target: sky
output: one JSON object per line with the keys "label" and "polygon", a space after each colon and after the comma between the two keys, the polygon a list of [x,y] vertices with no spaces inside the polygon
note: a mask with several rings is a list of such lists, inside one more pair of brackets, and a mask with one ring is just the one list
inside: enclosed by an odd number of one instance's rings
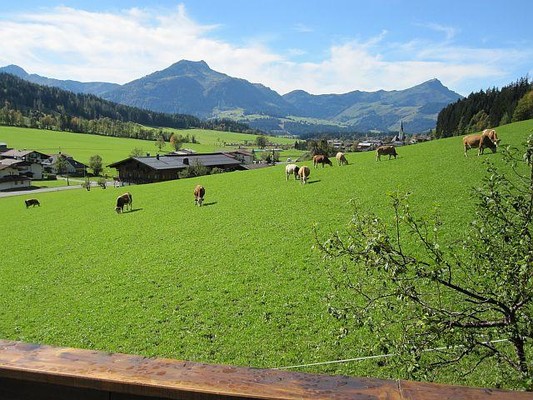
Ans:
{"label": "sky", "polygon": [[327,0],[162,0],[156,1],[96,0],[58,1],[19,0],[2,2],[0,9],[0,67],[15,64],[32,73],[52,78],[88,82],[110,82],[123,84],[166,68],[181,60],[204,61],[213,69],[231,76],[262,84],[282,94],[295,90],[304,90],[312,94],[345,93],[353,91],[402,90],[436,78],[449,88],[464,96],[476,91],[508,85],[523,77],[533,77],[533,1],[529,0]]}

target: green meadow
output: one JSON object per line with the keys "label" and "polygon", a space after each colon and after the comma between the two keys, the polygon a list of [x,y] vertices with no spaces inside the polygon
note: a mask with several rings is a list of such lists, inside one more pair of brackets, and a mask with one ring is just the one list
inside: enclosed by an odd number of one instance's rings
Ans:
{"label": "green meadow", "polygon": [[[25,148],[39,151],[46,154],[51,154],[60,152],[71,155],[81,162],[88,164],[90,157],[97,154],[101,156],[105,165],[127,158],[133,149],[137,148],[153,155],[159,151],[155,145],[155,141],[93,135],[3,126],[0,126],[0,142],[7,143],[8,147],[19,149]],[[169,129],[167,130],[183,135],[195,136],[198,143],[184,143],[183,147],[203,153],[237,148],[246,144],[252,147],[257,135],[197,129],[183,130]],[[278,144],[294,144],[294,139],[272,137],[268,140]],[[161,152],[169,152],[173,150],[168,141]]]}
{"label": "green meadow", "polygon": [[[312,169],[309,184],[285,179],[284,165],[117,189],[72,190],[35,194],[43,206],[25,209],[23,196],[0,198],[0,223],[4,228],[4,248],[0,270],[0,338],[56,345],[223,364],[273,368],[368,356],[370,347],[378,338],[362,331],[344,337],[337,322],[328,314],[326,296],[331,290],[319,253],[313,249],[315,228],[321,238],[348,225],[353,210],[352,201],[390,221],[392,214],[388,194],[398,191],[411,193],[412,208],[419,215],[427,215],[438,205],[444,224],[443,231],[449,241],[462,237],[472,217],[474,204],[469,195],[485,174],[487,159],[501,166],[501,152],[477,157],[472,149],[465,159],[460,136],[398,148],[399,158],[376,162],[374,153],[348,153],[349,165]],[[378,360],[300,367],[299,371],[397,378],[394,371],[377,365]],[[503,145],[519,146],[533,130],[533,119],[497,128]],[[46,132],[34,148],[57,146],[83,149],[84,135]],[[101,149],[109,149],[103,158],[123,159],[133,146],[112,138],[99,137]],[[115,197],[129,190],[133,197],[133,211],[115,214]],[[195,208],[192,191],[196,183],[206,186],[205,206]],[[17,147],[15,137],[24,131],[1,127],[0,140]],[[478,386],[491,381],[490,373],[474,382]],[[472,383],[469,376],[448,383]],[[85,150],[83,157],[92,155],[95,149]]]}

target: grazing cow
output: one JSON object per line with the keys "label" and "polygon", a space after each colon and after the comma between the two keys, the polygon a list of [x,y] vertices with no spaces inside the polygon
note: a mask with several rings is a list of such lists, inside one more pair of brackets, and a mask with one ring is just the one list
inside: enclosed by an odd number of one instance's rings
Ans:
{"label": "grazing cow", "polygon": [[496,131],[493,129],[486,129],[482,131],[482,136],[486,136],[490,138],[494,143],[497,147],[500,140],[497,135]]}
{"label": "grazing cow", "polygon": [[328,165],[332,166],[332,163],[327,156],[323,155],[315,155],[313,158],[313,164],[315,168],[319,165],[317,164],[322,164],[322,167],[324,167],[324,164],[328,164]]}
{"label": "grazing cow", "polygon": [[310,174],[310,168],[307,166],[303,166],[299,169],[298,173],[301,183],[304,184],[306,183]]}
{"label": "grazing cow", "polygon": [[339,152],[336,154],[336,158],[339,166],[343,165],[347,165],[348,163],[347,159],[346,158],[344,153],[343,152]]}
{"label": "grazing cow", "polygon": [[300,167],[295,164],[288,164],[285,169],[286,177],[287,182],[289,180],[289,176],[293,174],[295,178],[295,180],[298,179],[298,172],[300,168]]}
{"label": "grazing cow", "polygon": [[195,190],[194,188],[195,205],[202,206],[203,201],[205,194],[205,189],[204,187],[200,185],[196,185]]}
{"label": "grazing cow", "polygon": [[117,198],[115,211],[118,213],[122,213],[124,210],[124,206],[129,207],[130,212],[132,209],[132,197],[131,193],[128,192],[123,194]]}
{"label": "grazing cow", "polygon": [[376,150],[376,161],[380,161],[382,155],[388,155],[390,160],[392,156],[394,156],[395,160],[398,155],[394,146],[390,145],[386,145],[384,146],[379,146]]}
{"label": "grazing cow", "polygon": [[478,148],[478,156],[483,154],[485,148],[490,148],[494,154],[496,151],[496,144],[488,135],[478,134],[474,134],[472,135],[468,135],[463,138],[464,154],[466,158],[467,154],[467,150],[474,148]]}
{"label": "grazing cow", "polygon": [[33,206],[32,207],[36,206],[36,205],[40,207],[40,203],[37,199],[33,198],[25,200],[26,209],[27,208],[29,208],[29,206]]}

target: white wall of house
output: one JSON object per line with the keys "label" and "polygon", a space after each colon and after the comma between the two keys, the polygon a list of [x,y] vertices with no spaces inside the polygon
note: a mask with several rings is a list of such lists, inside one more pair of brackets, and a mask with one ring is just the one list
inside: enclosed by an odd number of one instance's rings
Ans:
{"label": "white wall of house", "polygon": [[19,169],[12,167],[9,167],[0,169],[0,190],[16,189],[29,187],[31,183],[31,180],[25,177],[19,177]]}
{"label": "white wall of house", "polygon": [[31,172],[32,174],[32,179],[37,180],[42,180],[43,178],[43,167],[41,164],[37,163],[32,163],[28,166],[19,166],[19,173],[23,174],[27,172]]}
{"label": "white wall of house", "polygon": [[[57,174],[56,162],[57,160],[57,155],[52,155],[43,165],[46,169],[52,173]],[[68,159],[65,159],[65,169],[64,174],[66,171],[66,174],[71,175],[75,175],[80,172],[76,170],[75,166],[74,166],[70,163]],[[83,169],[80,174],[83,175]]]}
{"label": "white wall of house", "polygon": [[4,182],[0,181],[0,191],[14,189],[20,189],[29,188],[31,184],[31,180],[27,179],[23,179],[25,180],[17,180]]}
{"label": "white wall of house", "polygon": [[39,180],[43,179],[43,168],[42,164],[38,163],[32,163],[30,169],[33,175],[33,178],[31,179],[35,179]]}

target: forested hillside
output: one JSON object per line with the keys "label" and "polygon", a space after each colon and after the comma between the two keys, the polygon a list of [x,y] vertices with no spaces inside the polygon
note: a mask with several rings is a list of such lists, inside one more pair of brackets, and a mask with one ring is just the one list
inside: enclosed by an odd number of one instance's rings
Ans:
{"label": "forested hillside", "polygon": [[[122,137],[132,137],[142,139],[152,139],[159,134],[168,135],[161,131],[160,127],[183,129],[194,128],[229,130],[236,132],[246,132],[251,131],[247,125],[225,120],[203,121],[194,116],[182,114],[166,114],[118,104],[105,100],[93,95],[79,94],[52,87],[33,84],[10,74],[0,73],[0,124],[45,129],[52,129],[71,132],[88,133]],[[152,127],[156,129],[149,129],[145,127]]]}
{"label": "forested hillside", "polygon": [[437,119],[436,136],[438,138],[460,135],[519,121],[533,118],[533,85],[526,77],[500,89],[494,88],[474,93],[447,106],[440,112]]}

